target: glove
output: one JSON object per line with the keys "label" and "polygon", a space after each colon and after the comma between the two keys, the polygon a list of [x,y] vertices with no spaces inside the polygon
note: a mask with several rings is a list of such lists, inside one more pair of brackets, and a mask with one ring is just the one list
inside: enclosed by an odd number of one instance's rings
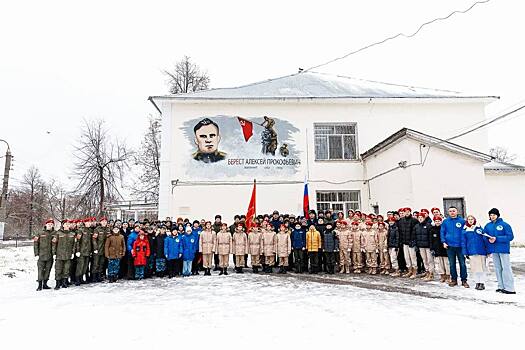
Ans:
{"label": "glove", "polygon": [[80,252],[76,252],[78,253],[74,254],[78,257],[80,257]]}
{"label": "glove", "polygon": [[386,253],[388,252],[388,249],[383,249],[383,252]]}
{"label": "glove", "polygon": [[94,250],[93,254],[94,252],[94,254],[98,254],[98,250]]}
{"label": "glove", "polygon": [[435,251],[432,250],[430,251],[432,256],[435,257]]}
{"label": "glove", "polygon": [[410,241],[409,243],[409,247],[412,248],[414,248],[416,246],[416,242],[414,241]]}
{"label": "glove", "polygon": [[182,256],[182,254],[179,254],[179,258],[183,257]]}
{"label": "glove", "polygon": [[71,259],[74,259],[75,255],[76,254],[72,254],[71,257]]}
{"label": "glove", "polygon": [[376,254],[379,253],[379,250],[377,249],[375,250]]}
{"label": "glove", "polygon": [[307,249],[303,247],[302,249],[303,251]]}
{"label": "glove", "polygon": [[363,247],[361,250],[362,253],[365,253],[366,251]]}
{"label": "glove", "polygon": [[346,252],[349,252],[350,254],[351,250],[350,248],[346,250],[348,251]]}
{"label": "glove", "polygon": [[37,254],[34,259],[36,260],[34,261],[38,261],[39,260],[39,256]]}

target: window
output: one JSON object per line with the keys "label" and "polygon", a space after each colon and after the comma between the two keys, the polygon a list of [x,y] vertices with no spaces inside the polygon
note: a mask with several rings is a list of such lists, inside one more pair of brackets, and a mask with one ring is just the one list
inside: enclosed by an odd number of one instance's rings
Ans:
{"label": "window", "polygon": [[336,212],[341,211],[345,213],[350,209],[354,210],[358,210],[360,207],[360,191],[317,191],[316,193],[317,211],[323,210],[321,211],[331,210]]}
{"label": "window", "polygon": [[356,123],[342,123],[340,124],[314,124],[315,154],[315,160],[357,160]]}
{"label": "window", "polygon": [[458,215],[462,217],[465,217],[465,213],[466,211],[464,198],[443,198],[443,204],[445,213],[444,213],[447,218],[448,216],[448,211],[449,207],[454,206],[458,209]]}

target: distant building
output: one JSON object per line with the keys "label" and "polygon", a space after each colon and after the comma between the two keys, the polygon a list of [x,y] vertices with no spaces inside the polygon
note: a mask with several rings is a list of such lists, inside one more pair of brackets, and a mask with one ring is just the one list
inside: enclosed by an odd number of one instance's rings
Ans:
{"label": "distant building", "polygon": [[449,91],[398,85],[311,72],[304,72],[234,88],[221,88],[176,95],[150,97],[150,101],[162,112],[162,143],[159,217],[178,216],[213,219],[214,214],[221,213],[225,221],[231,222],[234,214],[246,212],[253,180],[258,180],[257,213],[268,213],[274,210],[298,214],[302,212],[303,181],[308,178],[311,208],[341,210],[360,209],[366,212],[381,212],[406,206],[416,209],[439,206],[443,211],[451,205],[459,206],[461,212],[475,215],[482,222],[487,221],[487,212],[493,206],[499,207],[505,219],[513,225],[520,240],[525,240],[525,213],[518,211],[519,201],[525,197],[525,172],[520,166],[495,164],[488,154],[488,136],[486,127],[448,143],[447,139],[485,120],[485,106],[499,97],[493,96],[475,96]]}

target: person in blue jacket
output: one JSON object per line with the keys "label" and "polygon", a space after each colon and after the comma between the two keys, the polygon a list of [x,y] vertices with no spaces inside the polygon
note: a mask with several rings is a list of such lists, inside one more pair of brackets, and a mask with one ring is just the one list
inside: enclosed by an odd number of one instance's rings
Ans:
{"label": "person in blue jacket", "polygon": [[192,229],[189,225],[185,230],[185,234],[182,237],[181,242],[182,240],[182,250],[183,268],[182,275],[186,277],[191,275],[192,263],[195,257],[195,254],[198,248],[198,242],[196,236],[192,233]]}
{"label": "person in blue jacket", "polygon": [[198,250],[199,244],[200,234],[203,228],[201,226],[199,221],[194,219],[192,229],[192,234],[195,240],[196,240],[196,244],[197,250],[196,248],[195,256],[192,263],[192,267],[191,271],[192,275],[199,275],[199,270],[202,266],[202,255],[203,254],[199,253],[199,248]]}
{"label": "person in blue jacket", "polygon": [[183,252],[181,238],[178,234],[178,232],[176,229],[172,231],[174,232],[167,231],[168,235],[164,241],[164,254],[167,260],[167,267],[169,279],[180,274],[180,270],[178,262],[181,262]]}
{"label": "person in blue jacket", "polygon": [[452,206],[448,208],[449,217],[442,222],[440,233],[440,237],[444,248],[447,249],[447,253],[450,267],[451,278],[448,286],[458,286],[457,279],[458,277],[456,265],[456,260],[459,261],[460,269],[460,276],[462,283],[462,287],[469,288],[467,281],[467,272],[464,255],[462,254],[461,241],[462,232],[465,221],[462,217],[458,216],[458,211],[456,207]]}
{"label": "person in blue jacket", "polygon": [[490,222],[485,225],[483,232],[490,236],[489,241],[489,253],[492,253],[496,275],[498,283],[498,289],[495,291],[506,294],[516,294],[514,287],[514,282],[510,259],[510,243],[514,237],[512,229],[510,225],[501,219],[499,210],[497,208],[493,208],[488,212],[489,216]]}
{"label": "person in blue jacket", "polygon": [[291,236],[291,242],[293,253],[293,258],[295,265],[295,273],[302,273],[303,269],[304,262],[303,261],[306,248],[306,232],[298,221],[292,231]]}
{"label": "person in blue jacket", "polygon": [[126,253],[128,262],[127,275],[127,279],[134,279],[135,273],[135,268],[133,258],[131,255],[132,248],[135,241],[138,237],[138,234],[140,230],[140,226],[139,223],[136,223],[133,230],[131,230],[128,236],[126,244],[127,246]]}
{"label": "person in blue jacket", "polygon": [[470,262],[470,270],[476,284],[475,290],[484,290],[485,286],[487,270],[486,261],[486,257],[488,254],[488,241],[487,237],[483,235],[483,228],[476,222],[476,218],[472,215],[468,215],[466,222],[463,228],[461,239],[462,252]]}

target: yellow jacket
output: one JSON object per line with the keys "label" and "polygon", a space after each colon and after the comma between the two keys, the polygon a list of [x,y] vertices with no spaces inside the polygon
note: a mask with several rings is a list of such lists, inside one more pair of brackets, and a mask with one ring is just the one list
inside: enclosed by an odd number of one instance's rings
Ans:
{"label": "yellow jacket", "polygon": [[308,230],[306,234],[306,247],[307,251],[311,252],[317,252],[321,247],[321,237],[320,233],[316,230],[310,231],[312,230]]}

